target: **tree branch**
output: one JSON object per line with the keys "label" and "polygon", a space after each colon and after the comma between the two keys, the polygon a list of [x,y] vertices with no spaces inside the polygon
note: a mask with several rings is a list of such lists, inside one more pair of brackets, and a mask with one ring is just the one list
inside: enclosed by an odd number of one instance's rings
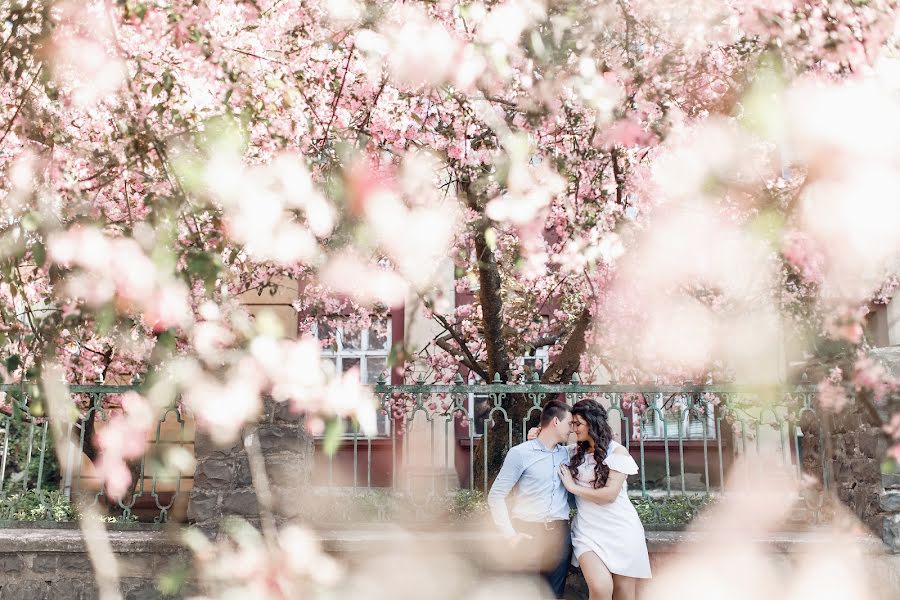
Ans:
{"label": "tree branch", "polygon": [[560,354],[545,372],[542,378],[542,383],[558,383],[570,381],[573,374],[577,372],[580,365],[580,359],[586,347],[585,335],[591,323],[591,317],[589,309],[585,307],[582,311]]}
{"label": "tree branch", "polygon": [[626,204],[624,200],[624,175],[618,161],[619,155],[617,148],[613,147],[611,151],[611,159],[612,169],[616,186],[616,203],[624,206]]}
{"label": "tree branch", "polygon": [[21,99],[7,125],[4,130],[3,134],[0,138],[0,148],[11,130],[24,104],[31,89],[41,74],[43,69],[43,63],[33,78],[31,83],[22,95]]}
{"label": "tree branch", "polygon": [[344,72],[341,81],[339,89],[332,104],[331,116],[327,124],[321,140],[320,145],[323,149],[328,137],[332,125],[336,116],[336,110],[343,92],[350,64],[355,48],[355,44],[350,47],[345,65]]}
{"label": "tree branch", "polygon": [[531,348],[535,348],[535,349],[547,346],[551,346],[555,344],[559,341],[561,336],[557,335],[551,335],[539,337],[527,343],[526,345]]}
{"label": "tree branch", "polygon": [[457,358],[463,366],[483,377],[483,370],[479,365],[471,363],[469,359],[465,357],[459,349],[455,348],[449,344],[446,338],[439,338],[435,340],[435,345]]}
{"label": "tree branch", "polygon": [[[460,347],[459,351],[465,356],[469,363],[467,366],[478,374],[486,382],[490,382],[489,373],[480,365],[471,352],[460,335],[455,330],[451,324],[443,316],[436,313],[432,313],[434,319],[438,321],[441,325],[452,337]],[[435,340],[441,348],[440,340]]]}

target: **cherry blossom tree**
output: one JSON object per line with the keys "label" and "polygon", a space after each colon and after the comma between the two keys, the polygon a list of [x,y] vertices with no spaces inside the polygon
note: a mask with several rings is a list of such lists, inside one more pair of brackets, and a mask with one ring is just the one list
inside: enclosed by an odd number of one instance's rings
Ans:
{"label": "cherry blossom tree", "polygon": [[[431,379],[449,381],[461,368],[484,380],[512,380],[523,373],[515,358],[549,346],[546,383],[613,375],[619,380],[772,380],[754,369],[758,356],[771,351],[777,322],[797,332],[805,352],[841,369],[823,371],[823,385],[881,402],[893,383],[865,357],[861,308],[873,297],[886,298],[897,255],[897,212],[888,196],[897,155],[891,146],[898,113],[890,78],[895,1],[537,1],[412,3],[332,1],[23,1],[3,3],[0,114],[2,193],[0,315],[4,381],[39,380],[49,367],[60,364],[68,382],[125,381],[141,375],[155,391],[128,403],[164,406],[180,395],[206,429],[224,441],[257,416],[265,393],[321,420],[354,415],[363,425],[375,422],[371,401],[343,374],[327,372],[310,335],[287,342],[273,322],[249,319],[238,298],[248,292],[266,293],[287,281],[300,282],[301,331],[308,333],[316,317],[341,315],[346,327],[362,328],[413,293],[444,333],[419,357],[400,342],[392,354],[397,368],[428,367]],[[459,291],[473,300],[454,307],[434,284],[449,255]],[[137,450],[105,443],[111,474]],[[823,350],[829,337],[843,344],[837,354]]]}

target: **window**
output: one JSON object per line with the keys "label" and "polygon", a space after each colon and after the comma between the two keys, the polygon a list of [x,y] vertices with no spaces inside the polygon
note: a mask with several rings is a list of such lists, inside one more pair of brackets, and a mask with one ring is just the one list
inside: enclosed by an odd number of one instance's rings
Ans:
{"label": "window", "polygon": [[662,396],[654,393],[649,400],[651,406],[660,410],[647,410],[643,423],[638,411],[634,412],[632,418],[632,439],[657,440],[667,439],[671,442],[679,442],[679,420],[682,440],[696,440],[701,441],[705,438],[711,440],[716,439],[716,424],[713,400],[697,402],[684,393],[671,396]]}
{"label": "window", "polygon": [[[358,372],[362,383],[366,385],[374,385],[382,374],[388,378],[387,359],[391,346],[391,317],[385,317],[372,322],[368,328],[361,330],[346,330],[340,320],[328,319],[317,322],[316,331],[317,338],[330,343],[322,348],[322,360],[331,364],[334,373],[343,373],[355,368]],[[387,435],[389,431],[388,417],[379,415],[377,435]],[[352,424],[345,429],[352,435]]]}
{"label": "window", "polygon": [[866,337],[870,344],[874,347],[884,347],[890,345],[890,333],[889,305],[881,304],[876,304],[871,306],[865,318],[864,326]]}
{"label": "window", "polygon": [[[485,421],[493,407],[488,393],[475,393],[469,394],[468,403],[468,413],[474,421],[474,435],[479,436],[484,434]],[[535,350],[533,355],[521,356],[516,359],[518,364],[524,368],[525,382],[531,382],[535,372],[540,377],[548,366],[549,356],[549,348],[545,346]],[[474,372],[469,373],[469,383],[474,384],[478,382],[479,378]]]}

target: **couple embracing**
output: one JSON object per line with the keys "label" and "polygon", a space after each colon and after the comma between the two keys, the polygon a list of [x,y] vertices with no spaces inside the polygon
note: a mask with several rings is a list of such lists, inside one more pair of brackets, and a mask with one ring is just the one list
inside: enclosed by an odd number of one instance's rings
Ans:
{"label": "couple embracing", "polygon": [[[529,431],[528,441],[511,448],[488,496],[488,502],[494,522],[517,548],[524,548],[557,597],[562,598],[570,563],[581,567],[590,591],[590,600],[630,600],[635,598],[637,578],[650,578],[651,573],[643,526],[627,494],[625,478],[638,472],[638,466],[625,448],[614,440],[605,409],[597,402],[585,398],[572,406],[553,400],[545,405],[539,427]],[[577,513],[569,527],[570,495],[574,497]],[[505,500],[515,489],[511,517]],[[577,443],[566,445],[573,433]]]}

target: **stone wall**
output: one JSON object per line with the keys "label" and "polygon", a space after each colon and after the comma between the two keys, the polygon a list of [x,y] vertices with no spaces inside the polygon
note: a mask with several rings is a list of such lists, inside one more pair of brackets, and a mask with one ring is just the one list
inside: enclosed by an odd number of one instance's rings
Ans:
{"label": "stone wall", "polygon": [[[900,393],[895,393],[869,408],[858,400],[851,401],[843,410],[836,413],[818,407],[816,414],[807,411],[801,416],[800,425],[804,434],[801,444],[804,471],[820,481],[825,470],[831,491],[820,499],[824,508],[820,513],[827,518],[846,518],[848,512],[882,540],[894,552],[900,552],[900,473],[882,473],[889,444],[880,425],[889,421],[892,414],[900,411]],[[900,380],[900,345],[871,350],[871,357],[882,364],[896,379]]]}
{"label": "stone wall", "polygon": [[[874,424],[872,419],[858,404],[852,404],[837,414],[824,413],[821,426],[804,428],[803,450],[804,456],[803,469],[818,480],[823,477],[822,461],[824,456],[832,493],[812,502],[823,502],[823,510],[819,511],[825,519],[844,519],[848,516],[855,517],[873,533],[881,537],[886,545],[894,552],[900,552],[900,474],[882,474],[882,465],[885,458],[888,443],[880,427]],[[841,503],[830,506],[833,497]]]}
{"label": "stone wall", "polygon": [[[879,496],[879,507],[883,514],[881,532],[883,540],[894,553],[900,554],[900,469],[895,469],[893,473],[884,473],[881,477],[881,486],[878,490]],[[900,381],[900,345],[877,349],[873,353],[873,357],[881,363],[896,380]],[[900,392],[895,392],[879,409],[881,418],[888,422],[893,414],[900,413]],[[882,438],[878,446],[880,463],[885,451],[888,442]],[[892,304],[895,310],[900,309],[900,305],[895,298]],[[898,342],[892,338],[893,343]]]}
{"label": "stone wall", "polygon": [[[79,530],[71,528],[57,529],[0,529],[0,597],[4,600],[93,600],[99,598],[92,565]],[[120,588],[125,599],[148,600],[163,597],[157,587],[159,576],[184,567],[189,553],[162,531],[122,531],[109,533],[111,544],[117,560],[120,580]],[[183,596],[191,590],[185,589]]]}
{"label": "stone wall", "polygon": [[831,468],[835,491],[838,498],[874,533],[880,533],[885,513],[880,504],[882,489],[881,463],[887,448],[887,444],[879,427],[872,424],[858,406],[852,406],[832,418]]}
{"label": "stone wall", "polygon": [[196,467],[188,512],[188,520],[205,530],[214,530],[221,518],[230,515],[238,516],[255,523],[259,521],[259,510],[245,443],[257,444],[263,455],[274,503],[274,511],[278,517],[289,518],[302,513],[304,491],[310,479],[313,456],[313,440],[306,428],[302,417],[291,413],[288,405],[268,401],[265,405],[265,412],[257,426],[247,429],[241,438],[226,446],[219,446],[205,434],[198,432],[195,444]]}
{"label": "stone wall", "polygon": [[[399,586],[398,576],[383,577],[385,572],[393,573],[398,564],[431,564],[436,568],[435,577],[447,579],[442,585],[458,585],[463,593],[459,597],[475,596],[490,578],[500,574],[483,567],[497,551],[490,548],[497,535],[474,532],[412,534],[395,530],[323,532],[321,538],[325,549],[347,564],[349,576],[362,576],[367,585]],[[95,600],[98,596],[91,566],[80,531],[69,529],[0,529],[0,598],[8,600]],[[160,576],[191,567],[190,555],[175,541],[176,531],[110,531],[110,542],[119,564],[121,591],[125,600],[139,600],[161,598],[184,598],[205,591],[190,584],[192,577],[188,571],[188,585],[172,596],[164,596],[158,586]],[[784,567],[783,573],[790,573],[793,561],[820,546],[824,541],[814,533],[771,534],[754,541],[766,547],[773,566]],[[900,556],[885,556],[880,543],[862,543],[862,550],[869,554],[865,562],[881,599],[900,598]],[[648,531],[647,538],[652,564],[655,570],[681,552],[688,551],[705,540],[704,533]],[[568,579],[566,597],[572,600],[587,599],[586,586],[579,570],[573,568]],[[367,580],[365,573],[376,569],[378,578]],[[397,597],[413,597],[398,591]],[[452,581],[455,576],[466,581]]]}
{"label": "stone wall", "polygon": [[885,512],[882,531],[883,539],[890,549],[895,553],[900,554],[900,474],[885,474],[882,479],[883,483],[883,488],[880,498],[880,506]]}

